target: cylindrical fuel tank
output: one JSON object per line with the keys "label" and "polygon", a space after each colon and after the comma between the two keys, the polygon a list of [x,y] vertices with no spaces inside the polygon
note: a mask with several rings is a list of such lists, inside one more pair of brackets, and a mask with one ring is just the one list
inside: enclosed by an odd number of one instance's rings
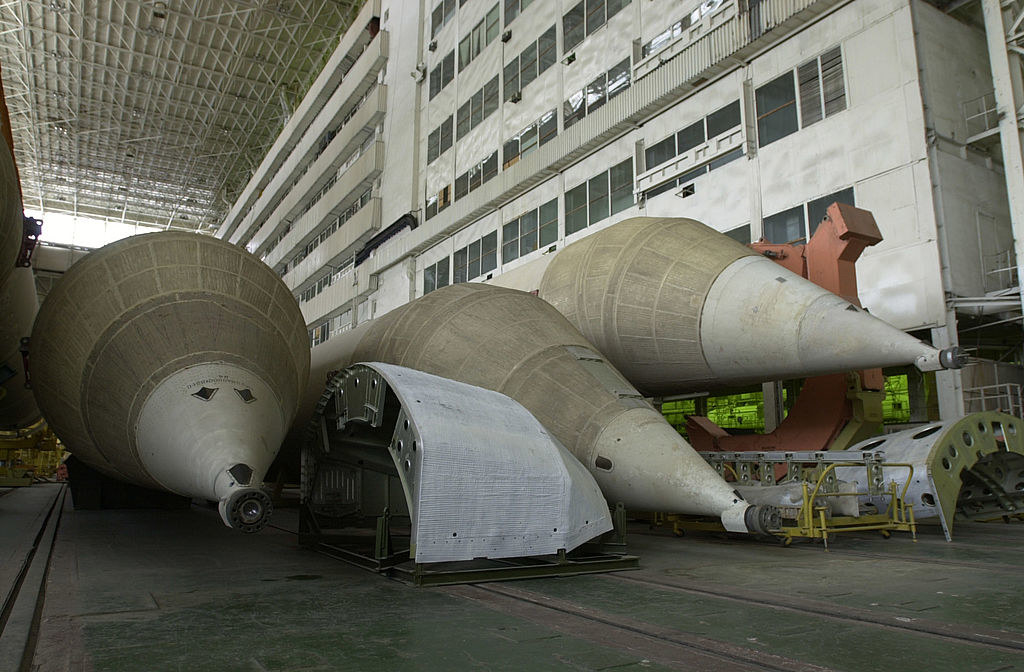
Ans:
{"label": "cylindrical fuel tank", "polygon": [[72,453],[94,468],[118,479],[187,496],[218,500],[226,523],[247,531],[263,527],[271,504],[258,487],[277,452],[307,382],[309,362],[308,336],[296,299],[273,271],[244,250],[216,238],[180,232],[163,232],[132,237],[110,244],[77,262],[51,290],[37,316],[31,343],[34,389],[46,420]]}
{"label": "cylindrical fuel tank", "polygon": [[23,236],[23,210],[13,156],[6,142],[0,139],[0,430],[16,430],[27,426],[39,419],[39,411],[31,391],[26,386],[20,339],[29,336],[38,305],[33,273],[30,268],[20,268],[16,266]]}
{"label": "cylindrical fuel tank", "polygon": [[[552,259],[537,265],[535,284],[540,297],[552,304],[640,390],[651,396],[887,366],[915,364],[923,370],[960,367],[964,360],[959,352],[936,350],[698,221],[678,218],[630,218],[569,245]],[[521,290],[532,280],[525,269],[515,276]]]}
{"label": "cylindrical fuel tank", "polygon": [[473,283],[450,286],[417,299],[356,330],[340,335],[315,349],[309,407],[330,370],[358,362],[382,362],[400,365],[504,393],[519,402],[590,470],[610,502],[622,501],[628,508],[719,516],[729,530],[763,530],[766,522],[710,467],[568,321],[549,304],[527,293]]}

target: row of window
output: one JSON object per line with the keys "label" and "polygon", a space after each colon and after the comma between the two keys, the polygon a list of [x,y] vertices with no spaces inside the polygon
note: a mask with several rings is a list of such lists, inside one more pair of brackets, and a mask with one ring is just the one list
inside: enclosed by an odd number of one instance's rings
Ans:
{"label": "row of window", "polygon": [[299,294],[298,300],[301,304],[309,301],[323,291],[332,284],[333,278],[333,272],[329,271],[308,288]]}
{"label": "row of window", "polygon": [[565,192],[565,234],[570,235],[623,210],[633,205],[633,170],[632,159],[628,159]]}
{"label": "row of window", "polygon": [[453,120],[450,114],[441,124],[428,135],[427,156],[427,162],[430,163],[435,160],[448,149],[452,147],[453,141],[453,134],[452,130]]}
{"label": "row of window", "polygon": [[458,110],[456,128],[457,139],[461,139],[498,109],[499,77],[496,75],[476,92]]}
{"label": "row of window", "polygon": [[510,101],[521,95],[522,90],[555,63],[557,59],[556,36],[556,28],[553,24],[536,41],[531,43],[517,56],[504,66],[504,101]]}
{"label": "row of window", "polygon": [[293,257],[285,266],[284,274],[289,268],[293,268],[299,263],[357,213],[370,201],[372,189],[368,188],[354,203],[328,224]]}
{"label": "row of window", "polygon": [[487,46],[497,37],[500,31],[500,14],[499,5],[495,4],[487,14],[459,43],[459,67],[460,73]]}
{"label": "row of window", "polygon": [[563,16],[563,52],[567,52],[581,42],[599,28],[609,19],[616,14],[624,7],[629,4],[630,0],[582,0]]}
{"label": "row of window", "polygon": [[[590,219],[589,213],[596,211],[600,219],[608,202],[612,215],[630,206],[633,202],[612,186],[610,196],[605,189],[604,177],[611,184],[622,183],[627,175],[631,178],[631,161],[627,160],[571,190],[566,192],[566,235],[597,221]],[[537,208],[527,211],[502,226],[501,263],[507,263],[536,250],[554,244],[558,237],[558,212],[557,199],[552,199]],[[810,238],[824,217],[828,206],[835,202],[855,205],[853,188],[850,187],[767,217],[763,218],[763,237],[770,243],[801,243]],[[454,283],[467,282],[495,270],[497,266],[497,232],[490,232],[454,253]],[[446,257],[424,269],[423,290],[425,294],[450,284],[450,259]],[[724,234],[744,244],[751,243],[750,224],[729,231]],[[581,213],[587,213],[587,219],[583,221]]]}
{"label": "row of window", "polygon": [[[632,160],[628,159],[565,193],[565,230],[567,235],[632,206]],[[506,263],[553,244],[558,240],[558,202],[556,198],[523,213],[503,225],[501,232],[501,261]],[[453,283],[467,282],[489,273],[498,267],[498,231],[493,231],[454,252],[451,266]],[[446,257],[424,269],[423,290],[425,294],[449,284],[449,259]]]}
{"label": "row of window", "polygon": [[522,130],[504,143],[502,155],[502,168],[505,169],[518,162],[521,158],[526,156],[538,147],[557,137],[557,119],[556,110],[551,110],[542,115],[539,119]]}
{"label": "row of window", "polygon": [[836,113],[846,109],[845,90],[841,50],[838,46],[807,62],[756,89],[755,94],[758,140],[759,147],[765,146]]}
{"label": "row of window", "polygon": [[557,199],[553,199],[537,208],[526,212],[502,226],[502,263],[506,263],[556,242],[558,237],[558,214]]}
{"label": "row of window", "polygon": [[681,35],[691,26],[698,23],[702,18],[720,8],[725,0],[705,0],[701,5],[657,35],[641,47],[641,57],[644,58],[661,50]]}
{"label": "row of window", "polygon": [[588,114],[594,112],[610,100],[630,87],[631,79],[630,60],[628,56],[605,73],[601,73],[590,83],[583,88],[571,94],[563,104],[563,130],[568,128]]}
{"label": "row of window", "polygon": [[740,101],[736,100],[660,141],[645,148],[645,164],[647,169],[653,168],[691,150],[720,135],[740,126],[741,122]]}
{"label": "row of window", "polygon": [[498,166],[497,151],[495,150],[491,155],[456,178],[454,183],[455,189],[455,199],[461,198],[496,176],[498,172]]}
{"label": "row of window", "polygon": [[497,231],[488,234],[453,253],[453,283],[462,283],[481,276],[494,270],[497,266]]}
{"label": "row of window", "polygon": [[[551,110],[507,141],[502,149],[503,169],[507,168],[537,148],[553,139],[557,134],[557,119],[555,110]],[[454,184],[454,199],[462,198],[497,175],[498,171],[498,156],[497,151],[456,178]],[[450,130],[451,118],[449,117],[439,130],[432,133],[428,141],[428,162],[433,160],[446,149],[451,146]],[[425,219],[430,219],[449,205],[451,201],[450,185],[427,199],[425,209]],[[441,148],[439,153],[434,149],[438,144]],[[448,132],[443,131],[447,123]],[[446,137],[448,145],[444,145]]]}

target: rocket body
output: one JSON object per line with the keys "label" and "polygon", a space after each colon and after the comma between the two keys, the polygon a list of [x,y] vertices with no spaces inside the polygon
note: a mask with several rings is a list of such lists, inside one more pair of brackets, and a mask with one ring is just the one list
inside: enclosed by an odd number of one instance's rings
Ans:
{"label": "rocket body", "polygon": [[263,527],[271,504],[258,487],[277,452],[307,379],[309,356],[307,333],[295,299],[273,271],[243,250],[218,239],[188,233],[164,232],[123,239],[92,253],[74,265],[48,295],[34,324],[32,345],[34,389],[46,419],[71,452],[92,467],[118,479],[187,496],[219,501],[226,524],[248,531]]}

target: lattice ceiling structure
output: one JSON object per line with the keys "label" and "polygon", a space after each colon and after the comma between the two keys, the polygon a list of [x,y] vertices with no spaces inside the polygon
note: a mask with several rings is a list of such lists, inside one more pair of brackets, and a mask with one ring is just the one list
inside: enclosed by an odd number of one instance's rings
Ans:
{"label": "lattice ceiling structure", "polygon": [[164,2],[65,0],[8,0],[0,4],[0,60],[27,210],[48,211],[134,224],[208,232],[216,228],[357,12],[362,0],[168,0]]}

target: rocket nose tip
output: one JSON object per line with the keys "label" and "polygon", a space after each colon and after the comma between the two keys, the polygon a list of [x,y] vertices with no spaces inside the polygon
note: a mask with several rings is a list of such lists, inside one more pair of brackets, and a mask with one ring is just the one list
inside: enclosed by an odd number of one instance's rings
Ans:
{"label": "rocket nose tip", "polygon": [[257,532],[265,527],[273,510],[273,505],[268,495],[261,490],[248,488],[237,490],[220,501],[219,509],[223,522],[229,527],[248,533]]}

